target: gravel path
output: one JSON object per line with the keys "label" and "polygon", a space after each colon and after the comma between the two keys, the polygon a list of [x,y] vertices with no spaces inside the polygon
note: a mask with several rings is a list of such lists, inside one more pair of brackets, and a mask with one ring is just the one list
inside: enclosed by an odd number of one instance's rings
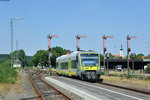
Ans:
{"label": "gravel path", "polygon": [[[15,83],[14,85],[13,85],[11,90],[6,94],[4,98],[1,98],[1,100],[38,100],[39,98],[39,97],[36,93],[32,85],[28,79],[28,74],[24,72],[21,72],[22,76],[22,83],[20,84],[20,88],[16,89]],[[18,85],[17,87],[19,87]]]}

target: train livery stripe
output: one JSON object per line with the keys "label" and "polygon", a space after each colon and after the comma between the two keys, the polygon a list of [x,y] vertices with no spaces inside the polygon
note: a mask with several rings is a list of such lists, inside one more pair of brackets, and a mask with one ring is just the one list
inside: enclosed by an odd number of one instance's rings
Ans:
{"label": "train livery stripe", "polygon": [[74,75],[76,75],[76,72],[72,72],[64,71],[58,71],[59,74],[64,74],[69,76]]}

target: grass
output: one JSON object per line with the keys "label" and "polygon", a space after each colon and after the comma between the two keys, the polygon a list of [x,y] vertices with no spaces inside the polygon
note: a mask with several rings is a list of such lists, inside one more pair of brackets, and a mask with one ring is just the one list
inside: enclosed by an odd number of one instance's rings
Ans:
{"label": "grass", "polygon": [[22,93],[22,82],[23,84],[22,77],[22,72],[18,71],[18,76],[16,82],[14,86],[15,91],[18,93]]}
{"label": "grass", "polygon": [[5,93],[11,89],[12,85],[11,83],[0,83],[0,94]]}
{"label": "grass", "polygon": [[4,99],[5,96],[7,96],[7,92],[11,90],[13,90],[17,93],[22,93],[22,82],[23,84],[22,77],[22,72],[18,70],[17,69],[18,76],[15,81],[15,84],[13,84],[10,82],[4,83],[6,82],[1,82],[0,85],[0,98]]}
{"label": "grass", "polygon": [[15,68],[10,67],[10,64],[6,62],[5,62],[1,64],[0,65],[0,83],[13,83],[14,84],[18,76],[18,74]]}
{"label": "grass", "polygon": [[108,76],[104,76],[104,75],[100,77],[106,82],[114,83],[115,84],[128,87],[137,88],[141,89],[150,90],[150,84],[149,86],[150,82],[149,80],[143,80],[136,78],[128,78],[124,77],[110,76],[112,77]]}

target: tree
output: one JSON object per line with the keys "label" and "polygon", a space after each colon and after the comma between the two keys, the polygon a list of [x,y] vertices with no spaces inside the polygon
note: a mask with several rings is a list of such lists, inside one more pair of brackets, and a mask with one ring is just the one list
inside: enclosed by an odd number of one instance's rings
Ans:
{"label": "tree", "polygon": [[104,60],[104,58],[103,54],[100,54],[100,60]]}
{"label": "tree", "polygon": [[32,64],[32,56],[26,56],[27,60],[27,66],[30,66],[31,68]]}
{"label": "tree", "polygon": [[96,52],[93,50],[88,50],[88,52]]}
{"label": "tree", "polygon": [[[34,56],[33,55],[32,62],[34,66],[37,66],[39,62],[42,66],[44,66],[48,65],[48,57],[49,53],[48,50],[39,50],[39,52],[38,50]],[[56,58],[59,56],[64,55],[68,52],[72,52],[70,50],[64,49],[60,47],[54,47],[52,48],[51,49],[52,56],[51,59],[51,65],[54,66],[56,65]]]}
{"label": "tree", "polygon": [[[13,52],[13,55],[15,59],[17,59],[17,56],[16,55],[18,53],[18,58],[19,58],[19,60],[22,62],[22,65],[23,67],[27,65],[27,58],[26,55],[23,49],[22,49],[18,51],[17,50]],[[19,52],[19,53],[18,52]]]}
{"label": "tree", "polygon": [[2,63],[10,59],[10,55],[8,54],[0,54],[0,63]]}
{"label": "tree", "polygon": [[143,57],[144,55],[140,53],[141,54],[137,54],[135,58],[136,59],[142,59],[142,55]]}
{"label": "tree", "polygon": [[143,59],[150,59],[150,53],[148,56]]}
{"label": "tree", "polygon": [[59,56],[64,55],[69,52],[72,52],[70,50],[64,49],[61,47],[56,46],[55,48],[54,46],[51,50],[52,53],[51,62],[52,60],[51,65],[54,66],[56,65],[56,58]]}
{"label": "tree", "polygon": [[33,55],[32,62],[34,66],[36,66],[40,63],[42,66],[46,66],[48,63],[48,51],[44,50],[38,50],[34,56]]}

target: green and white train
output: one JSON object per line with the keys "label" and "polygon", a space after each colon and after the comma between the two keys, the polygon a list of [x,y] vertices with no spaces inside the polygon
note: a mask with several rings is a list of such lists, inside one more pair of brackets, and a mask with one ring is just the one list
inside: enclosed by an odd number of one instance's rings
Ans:
{"label": "green and white train", "polygon": [[81,78],[83,80],[90,80],[95,81],[99,79],[101,74],[100,65],[100,54],[95,52],[85,52],[77,51],[75,52],[74,52],[69,55],[63,55],[57,58],[56,59],[56,70],[57,74],[62,75],[69,76],[73,76]]}

